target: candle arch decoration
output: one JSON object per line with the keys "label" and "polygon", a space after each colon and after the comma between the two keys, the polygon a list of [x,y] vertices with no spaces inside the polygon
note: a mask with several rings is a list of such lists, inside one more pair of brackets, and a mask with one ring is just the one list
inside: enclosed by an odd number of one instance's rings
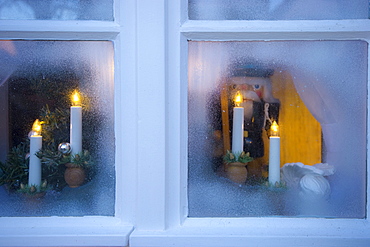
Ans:
{"label": "candle arch decoration", "polygon": [[[93,157],[87,149],[81,149],[79,152],[71,153],[69,144],[70,138],[70,96],[72,92],[70,88],[71,84],[61,84],[52,79],[44,79],[37,79],[31,85],[31,90],[34,94],[39,96],[37,100],[42,102],[43,96],[48,104],[51,98],[59,99],[59,101],[51,106],[44,104],[39,112],[39,123],[42,123],[42,129],[41,133],[33,130],[17,144],[10,149],[5,162],[0,162],[0,186],[4,185],[11,192],[18,192],[28,195],[37,195],[48,190],[62,191],[67,185],[64,175],[67,168],[64,164],[73,164],[73,166],[84,170],[86,174],[86,178],[84,178],[82,184],[92,180],[95,173]],[[32,182],[30,176],[34,176],[30,170],[31,162],[35,158],[42,164],[40,169],[41,175],[35,179],[39,182]],[[38,146],[34,155],[30,151],[32,138],[35,138],[36,134],[42,134],[42,147]],[[48,88],[55,84],[60,85],[57,90],[53,90],[54,95],[50,95],[51,91],[45,92],[40,91],[40,88]],[[82,107],[89,100],[85,97],[80,102]],[[86,133],[92,133],[88,124]],[[91,144],[87,143],[87,148],[91,147]],[[90,120],[89,123],[96,121],[96,119]],[[90,114],[88,111],[83,114]],[[82,132],[81,135],[81,144],[82,142]]]}

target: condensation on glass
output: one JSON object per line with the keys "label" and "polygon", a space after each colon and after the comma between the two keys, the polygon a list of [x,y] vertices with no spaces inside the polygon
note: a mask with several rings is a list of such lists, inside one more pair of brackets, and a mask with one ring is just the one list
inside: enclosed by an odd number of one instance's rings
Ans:
{"label": "condensation on glass", "polygon": [[351,1],[343,0],[312,0],[308,1],[302,0],[188,0],[189,12],[189,19],[196,20],[316,20],[333,19],[337,20],[344,19],[367,19],[369,16],[369,0],[355,0]]}
{"label": "condensation on glass", "polygon": [[[361,218],[365,217],[366,199],[366,160],[367,64],[368,44],[364,41],[298,41],[244,42],[213,42],[189,41],[188,120],[188,162],[189,172],[188,183],[189,217],[259,217],[263,216]],[[222,157],[226,152],[224,140],[232,138],[233,126],[233,114],[230,106],[225,108],[222,102],[225,89],[229,90],[226,98],[233,95],[233,90],[241,90],[247,100],[246,104],[253,103],[253,112],[244,104],[245,110],[254,116],[244,121],[244,143],[254,160],[246,165],[248,173],[246,182],[236,182],[229,177]],[[269,133],[264,123],[268,117],[278,121],[280,129],[280,149],[281,183],[276,188],[266,183],[269,174]],[[255,102],[269,102],[270,108],[277,104],[275,115],[266,115],[266,110]],[[261,137],[260,148],[247,146]],[[259,126],[254,129],[248,129],[246,125]],[[225,112],[229,112],[229,119],[224,118]],[[252,94],[253,89],[262,93]]]}
{"label": "condensation on glass", "polygon": [[106,0],[102,1],[98,0],[0,0],[0,19],[6,19],[11,20],[15,19],[30,20],[36,19],[43,20],[92,20],[113,21],[113,0]]}
{"label": "condensation on glass", "polygon": [[[115,201],[115,145],[114,122],[114,80],[113,43],[109,41],[0,41],[0,110],[1,114],[0,123],[0,161],[4,171],[0,170],[0,197],[1,205],[0,216],[75,216],[96,215],[113,216]],[[42,139],[42,148],[52,151],[56,155],[67,152],[67,148],[56,149],[60,143],[70,143],[70,121],[71,95],[76,89],[80,94],[80,104],[82,108],[82,150],[88,150],[92,159],[88,161],[90,166],[86,171],[86,178],[81,186],[73,188],[66,184],[63,173],[66,168],[56,157],[44,156],[58,162],[58,166],[54,163],[42,164],[42,183],[46,182],[49,188],[42,198],[30,198],[23,193],[19,193],[22,184],[26,185],[29,178],[29,137],[33,122],[37,119],[43,120],[41,135]]]}

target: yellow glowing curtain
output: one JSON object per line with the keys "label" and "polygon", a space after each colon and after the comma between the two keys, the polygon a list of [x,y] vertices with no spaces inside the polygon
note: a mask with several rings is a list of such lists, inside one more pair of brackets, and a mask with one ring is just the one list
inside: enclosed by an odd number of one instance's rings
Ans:
{"label": "yellow glowing curtain", "polygon": [[[279,120],[281,143],[281,164],[296,162],[301,162],[307,165],[313,165],[321,162],[322,146],[321,131],[321,127],[319,123],[308,110],[296,91],[292,78],[286,71],[281,73],[275,73],[272,77],[271,76],[274,96],[279,99],[281,103],[281,107],[279,115]],[[265,154],[268,154],[268,145],[265,145],[266,150]]]}

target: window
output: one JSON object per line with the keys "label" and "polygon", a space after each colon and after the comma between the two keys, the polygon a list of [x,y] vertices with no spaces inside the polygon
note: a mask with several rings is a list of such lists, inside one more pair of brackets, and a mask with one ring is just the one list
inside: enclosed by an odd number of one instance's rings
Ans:
{"label": "window", "polygon": [[364,19],[368,18],[368,0],[358,0],[349,2],[341,0],[319,1],[292,1],[276,0],[256,1],[228,0],[224,1],[218,0],[189,0],[189,19],[194,20],[314,20],[337,19]]}
{"label": "window", "polygon": [[[150,110],[156,112],[156,119],[155,132],[145,136],[145,143],[149,140],[153,149],[147,151],[154,155],[154,161],[149,164],[139,162],[141,195],[138,205],[146,209],[145,213],[139,216],[136,229],[130,237],[130,244],[134,246],[168,246],[181,244],[207,246],[243,246],[247,244],[253,246],[304,245],[315,245],[328,246],[337,244],[366,246],[369,241],[366,236],[368,232],[366,227],[368,220],[365,187],[359,181],[365,182],[365,173],[367,151],[358,145],[361,158],[361,171],[355,171],[360,176],[356,193],[359,197],[354,201],[348,202],[346,215],[336,212],[331,215],[325,214],[317,217],[311,212],[306,215],[273,213],[269,215],[256,209],[249,215],[237,215],[245,201],[241,198],[248,193],[238,192],[238,186],[230,188],[240,197],[236,198],[224,191],[220,192],[212,189],[218,186],[214,172],[208,165],[212,157],[210,152],[201,153],[207,146],[207,102],[210,96],[212,85],[218,85],[222,72],[227,72],[227,67],[235,55],[240,56],[250,56],[261,63],[285,62],[274,65],[276,77],[291,77],[294,81],[298,75],[287,69],[296,69],[306,63],[314,61],[318,55],[331,64],[336,63],[336,58],[329,62],[330,58],[325,55],[332,49],[335,57],[347,53],[338,47],[345,44],[359,46],[352,51],[361,56],[353,61],[361,83],[357,80],[355,84],[363,89],[367,87],[368,68],[367,70],[368,57],[367,52],[369,33],[367,16],[356,17],[352,20],[325,18],[330,20],[271,21],[261,20],[222,20],[215,18],[205,18],[201,20],[192,17],[188,18],[188,3],[200,5],[201,1],[168,1],[164,9],[154,5],[146,13],[153,18],[150,14],[155,10],[162,14],[164,10],[168,19],[158,16],[155,20],[162,25],[167,20],[167,25],[148,34],[152,41],[151,47],[162,48],[159,44],[166,43],[166,57],[153,60],[156,68],[151,68],[150,73],[156,72],[167,79],[166,88],[160,82],[154,91],[159,91],[161,100],[148,106]],[[334,157],[325,147],[339,147],[328,143],[327,134],[339,138],[335,129],[320,124],[319,135],[322,129],[324,139],[320,140],[319,160],[325,161]],[[316,72],[303,70],[313,77],[301,85],[307,87],[321,75],[329,81],[329,75],[325,73],[328,64],[324,64]],[[367,132],[366,123],[362,122],[357,134],[353,134],[350,141],[364,143]],[[220,204],[230,204],[240,199],[235,208],[230,205],[231,211],[215,212]],[[330,49],[313,55],[313,46],[326,46]],[[362,110],[356,113],[361,115],[361,119],[367,122],[367,110],[358,105]],[[214,5],[208,4],[206,8],[199,8],[207,13],[215,13]],[[337,84],[333,80],[334,86],[326,91],[329,95],[337,90]],[[277,46],[287,46],[279,58]],[[360,210],[355,213],[350,209],[352,202]],[[300,96],[306,107],[310,108],[307,100]],[[290,52],[295,53],[294,57],[299,60],[289,59]],[[368,105],[367,96],[361,95],[362,100]],[[310,116],[318,113],[309,109]],[[142,82],[149,87],[153,82]],[[165,139],[161,138],[163,130],[166,135]],[[152,193],[145,193],[150,186]],[[334,77],[338,76],[334,71],[330,71]],[[167,39],[162,34],[167,30]],[[330,96],[323,100],[334,100]],[[343,199],[337,199],[340,206]],[[241,51],[232,46],[240,46]],[[211,175],[215,180],[207,180]],[[253,49],[260,46],[266,49]],[[329,109],[312,107],[319,110]],[[165,148],[165,153],[158,146]],[[311,54],[302,53],[309,50]],[[281,74],[278,66],[282,67]],[[165,70],[161,65],[166,65]]]}
{"label": "window", "polygon": [[[2,179],[10,195],[17,191],[25,196],[43,195],[42,204],[36,200],[32,202],[39,205],[35,211],[21,205],[31,203],[20,196],[20,200],[10,199],[3,190],[2,200],[4,204],[1,216],[37,216],[114,215],[114,187],[115,182],[114,161],[114,128],[113,45],[111,41],[1,41],[1,45],[4,49],[2,63],[8,65],[1,78],[7,78],[3,82],[2,91],[8,102],[2,106],[4,113],[2,135],[11,137],[4,140]],[[30,147],[28,134],[35,119],[40,119],[42,126],[41,136],[42,142],[40,157],[42,169],[36,172],[32,158],[28,158]],[[72,113],[70,97],[75,89],[81,96],[82,116],[80,133],[73,132]],[[63,163],[69,154],[73,154],[74,161],[77,155],[84,160],[80,167],[63,169]],[[33,182],[37,186],[40,193],[35,194],[31,193]],[[80,144],[76,143],[74,135],[80,135]],[[21,155],[26,157],[21,161],[16,158]],[[64,145],[68,145],[66,150],[59,151]],[[63,54],[66,49],[69,53]],[[73,189],[66,191],[68,187]]]}
{"label": "window", "polygon": [[32,1],[28,0],[22,0],[10,1],[6,0],[1,2],[0,7],[0,19],[21,19],[32,20],[36,19],[41,20],[94,20],[113,21],[113,0],[109,0],[102,2],[93,0],[83,1],[75,1],[71,0],[65,1],[58,1],[60,0],[50,1],[36,0]]}
{"label": "window", "polygon": [[[366,197],[365,191],[366,157],[366,107],[367,43],[363,41],[280,41],[246,42],[242,41],[218,42],[190,41],[189,46],[188,133],[189,151],[189,217],[221,217],[284,216],[364,218]],[[224,164],[225,153],[230,149],[236,156],[233,137],[235,129],[231,103],[224,102],[223,95],[224,90],[229,98],[240,91],[246,100],[240,104],[244,111],[244,146],[242,150],[253,158],[240,169],[233,166],[232,162]],[[269,152],[272,148],[269,130],[272,121],[278,121],[279,127],[282,174],[276,173],[278,184],[266,185],[274,175]],[[349,153],[353,154],[351,167],[347,165],[346,157]],[[248,172],[244,178],[240,177],[243,171]],[[246,85],[253,87],[247,90]],[[348,180],[354,181],[348,185]]]}
{"label": "window", "polygon": [[[212,63],[222,60],[228,64],[227,54],[235,51],[222,48],[215,53],[212,46],[239,45],[251,48],[255,46],[269,46],[269,54],[252,53],[257,58],[269,63],[270,53],[279,50],[286,62],[278,65],[290,65],[291,61],[285,56],[286,50],[296,56],[297,61],[308,63],[314,50],[308,47],[326,44],[327,48],[313,57],[322,56],[330,63],[339,62],[324,55],[328,51],[336,57],[347,55],[359,65],[346,67],[342,62],[336,70],[345,69],[339,73],[347,78],[351,75],[344,72],[356,72],[356,85],[359,89],[359,103],[350,98],[351,105],[360,107],[355,112],[361,117],[350,134],[351,148],[356,140],[363,142],[368,139],[368,112],[363,103],[369,104],[367,97],[369,59],[367,49],[370,36],[369,20],[362,15],[347,19],[337,18],[323,18],[319,20],[230,20],[189,18],[188,5],[201,2],[179,0],[137,1],[113,1],[113,16],[103,20],[20,20],[2,19],[0,26],[0,41],[78,42],[85,43],[94,42],[112,45],[114,55],[113,92],[114,144],[114,171],[116,179],[114,185],[114,215],[59,216],[47,217],[1,217],[0,245],[11,246],[231,246],[280,246],[311,245],[330,246],[336,245],[357,246],[368,246],[369,238],[367,193],[368,175],[363,173],[353,188],[367,191],[356,191],[353,196],[360,200],[346,203],[346,208],[343,218],[335,214],[317,217],[280,214],[269,215],[253,213],[255,215],[222,215],[217,212],[213,216],[194,211],[194,197],[190,194],[200,188],[198,184],[190,182],[199,171],[195,159],[202,161],[209,158],[209,153],[194,155],[194,148],[207,142],[201,136],[194,135],[204,130],[188,124],[195,120],[203,123],[204,116],[194,114],[194,108],[201,110],[194,102],[208,99],[204,93],[193,94],[194,85],[198,86],[192,73],[204,68],[204,55],[213,53]],[[330,151],[324,147],[337,147],[325,142],[346,137],[337,135],[335,129],[319,124],[323,134],[319,159],[328,160],[335,156],[327,157]],[[312,81],[295,80],[291,65],[281,71],[274,67],[274,76],[291,78],[294,85],[309,86]],[[360,157],[356,157],[359,170],[351,170],[351,176],[358,176],[368,165],[367,145],[359,148]],[[330,81],[340,75],[331,70],[329,75],[318,73],[310,76],[322,75],[320,83]],[[321,113],[312,110],[298,88],[296,93],[307,108],[307,116]],[[325,83],[320,86],[334,86],[323,90],[329,94],[338,89],[336,84]],[[334,116],[342,116],[337,105],[332,112]],[[350,156],[346,157],[347,162],[340,160],[341,165],[354,162]],[[338,99],[323,97],[329,105]],[[287,50],[272,49],[279,45],[286,45]],[[292,52],[300,45],[304,48],[297,53]],[[310,53],[301,60],[302,50]],[[216,199],[223,194],[215,192],[212,199]],[[349,209],[353,204],[356,208],[355,214]],[[7,104],[4,98],[0,97],[1,105]],[[336,51],[346,46],[342,54]],[[320,66],[317,71],[325,71],[325,67]],[[204,49],[207,45],[211,49],[208,53]],[[225,69],[220,65],[214,71]],[[218,82],[217,78],[206,86]],[[350,146],[340,144],[339,149]],[[289,1],[273,1],[278,4]],[[351,87],[349,91],[353,93],[356,89]],[[211,190],[202,191],[213,194]],[[335,202],[341,203],[342,197]]]}
{"label": "window", "polygon": [[[8,246],[67,246],[93,245],[124,246],[128,244],[128,237],[133,228],[132,222],[133,210],[132,187],[135,170],[129,168],[128,164],[135,164],[135,158],[126,153],[135,153],[136,131],[135,119],[136,95],[128,92],[135,91],[132,67],[135,39],[128,41],[124,36],[134,32],[129,24],[135,19],[131,2],[124,3],[107,1],[107,5],[101,5],[99,9],[108,11],[97,11],[95,1],[69,1],[56,9],[78,7],[79,18],[61,18],[55,20],[50,16],[39,16],[42,10],[50,8],[39,1],[1,1],[0,10],[9,10],[11,4],[14,11],[27,4],[35,13],[35,19],[25,20],[20,13],[12,15],[18,19],[4,17],[0,24],[1,62],[1,112],[9,117],[1,119],[1,161],[3,162],[11,148],[26,136],[31,129],[33,121],[39,116],[42,109],[52,111],[59,105],[61,110],[69,112],[71,105],[69,99],[74,89],[78,89],[81,97],[83,129],[83,148],[96,155],[95,159],[99,164],[92,179],[78,188],[65,187],[55,195],[46,195],[34,202],[18,197],[17,193],[9,193],[1,186],[1,197],[3,208],[0,219],[2,227],[0,244]],[[41,133],[44,145],[46,143],[47,125],[43,123],[44,129]],[[90,7],[82,8],[79,3],[91,3],[91,15],[86,12]],[[108,17],[96,17],[96,13],[108,12]],[[69,124],[66,124],[67,134],[67,143],[70,139]],[[132,108],[122,108],[128,103]],[[52,5],[62,3],[53,0]],[[52,10],[44,13],[52,14]]]}

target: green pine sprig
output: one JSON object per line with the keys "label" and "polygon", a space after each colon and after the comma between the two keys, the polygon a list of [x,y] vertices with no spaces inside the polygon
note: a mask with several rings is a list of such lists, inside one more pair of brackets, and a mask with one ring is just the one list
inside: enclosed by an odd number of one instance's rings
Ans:
{"label": "green pine sprig", "polygon": [[233,153],[228,150],[227,151],[224,157],[224,161],[226,164],[235,163],[233,162],[247,163],[253,160],[252,156],[251,158],[249,152],[245,153],[244,151],[240,153],[236,153],[236,154]]}

